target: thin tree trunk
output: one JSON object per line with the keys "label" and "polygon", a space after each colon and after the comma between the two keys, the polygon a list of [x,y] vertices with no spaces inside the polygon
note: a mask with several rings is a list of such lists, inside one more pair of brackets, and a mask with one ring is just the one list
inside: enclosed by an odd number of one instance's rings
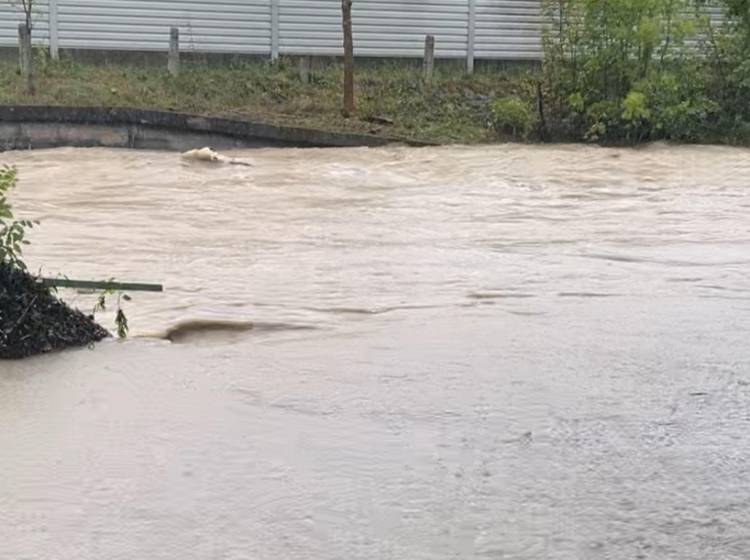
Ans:
{"label": "thin tree trunk", "polygon": [[354,65],[353,44],[352,21],[351,16],[353,0],[342,0],[342,10],[344,45],[344,86],[343,113],[345,117],[353,116],[355,110],[354,87]]}
{"label": "thin tree trunk", "polygon": [[21,6],[24,12],[26,27],[30,33],[32,28],[32,21],[34,10],[34,0],[21,0]]}
{"label": "thin tree trunk", "polygon": [[24,90],[27,95],[35,95],[35,87],[33,75],[33,55],[31,39],[31,29],[25,24],[19,24],[18,32],[19,40],[19,61],[20,69],[24,85]]}

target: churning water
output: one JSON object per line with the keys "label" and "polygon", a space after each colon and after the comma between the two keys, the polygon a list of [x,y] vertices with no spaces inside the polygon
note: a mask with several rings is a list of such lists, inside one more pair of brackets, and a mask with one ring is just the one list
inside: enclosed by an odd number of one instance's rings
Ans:
{"label": "churning water", "polygon": [[[162,282],[165,294],[135,294],[126,307],[134,338],[0,367],[0,557],[17,560],[454,559],[747,559],[750,552],[750,150],[654,146],[636,151],[573,147],[495,146],[321,150],[270,149],[232,154],[255,167],[189,163],[170,153],[70,149],[4,154],[21,172],[15,199],[17,213],[42,220],[27,255],[32,268],[76,278]],[[88,309],[92,297],[65,291],[66,300]]]}

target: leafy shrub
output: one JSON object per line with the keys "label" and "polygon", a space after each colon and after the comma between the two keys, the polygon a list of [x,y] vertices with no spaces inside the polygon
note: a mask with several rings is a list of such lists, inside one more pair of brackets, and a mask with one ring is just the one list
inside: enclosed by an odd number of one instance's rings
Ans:
{"label": "leafy shrub", "polygon": [[526,139],[534,130],[538,123],[538,116],[531,104],[517,97],[505,97],[494,100],[490,105],[490,118],[492,127],[499,133],[519,138]]}
{"label": "leafy shrub", "polygon": [[27,220],[15,220],[12,208],[7,199],[8,193],[16,185],[17,177],[17,172],[15,168],[4,166],[0,168],[0,264],[6,264],[25,271],[26,266],[22,259],[22,248],[29,243],[25,238],[27,229],[33,228],[34,223]]}
{"label": "leafy shrub", "polygon": [[624,127],[626,131],[626,137],[629,141],[636,142],[641,141],[648,135],[650,124],[651,112],[647,105],[647,101],[646,97],[643,93],[636,91],[630,91],[622,102],[622,112],[621,116]]}
{"label": "leafy shrub", "polygon": [[707,83],[706,94],[718,106],[716,125],[724,135],[737,135],[746,138],[745,132],[750,124],[750,105],[747,101],[750,97],[750,0],[721,0],[725,7],[726,18],[722,24],[707,25],[704,57],[707,63],[704,69]]}
{"label": "leafy shrub", "polygon": [[[695,47],[688,44],[688,40],[696,38],[702,18],[693,0],[548,0],[546,6],[550,24],[545,33],[544,44],[544,85],[548,124],[556,135],[595,141],[626,141],[635,142],[662,136],[672,123],[663,123],[656,129],[651,82],[660,83],[663,75],[673,68],[681,68],[696,57]],[[670,114],[666,107],[660,107],[658,115],[663,122]],[[675,115],[690,113],[689,104],[675,111]],[[671,101],[677,107],[688,99],[671,97]]]}
{"label": "leafy shrub", "polygon": [[604,100],[591,103],[585,110],[585,118],[586,128],[582,138],[588,141],[596,142],[613,140],[621,135],[622,125],[620,117],[622,110],[620,103],[616,100]]}
{"label": "leafy shrub", "polygon": [[[8,165],[0,167],[0,274],[7,278],[21,279],[21,284],[36,286],[33,291],[38,295],[45,294],[44,313],[40,311],[36,315],[42,316],[54,308],[54,317],[62,321],[74,322],[64,328],[88,328],[90,332],[69,337],[68,346],[78,336],[82,336],[83,344],[108,336],[104,330],[79,312],[71,313],[67,307],[50,296],[49,289],[39,284],[38,287],[27,273],[27,266],[22,259],[23,246],[30,244],[25,238],[28,229],[33,228],[36,222],[25,220],[15,220],[12,208],[7,199],[8,193],[15,187],[17,180],[17,169]],[[117,312],[115,321],[119,338],[126,338],[129,328],[127,318],[121,307],[121,300],[130,301],[128,294],[117,292]],[[115,292],[105,291],[100,297],[94,312],[105,309],[107,296]],[[35,296],[28,306],[28,310],[40,298]],[[9,332],[5,332],[5,340],[0,339],[2,345],[6,344]],[[56,348],[56,344],[46,343],[42,347]],[[0,357],[9,351],[0,346]],[[2,333],[2,324],[3,316],[0,312],[0,333]],[[21,324],[16,322],[14,329]],[[40,351],[36,349],[28,352]]]}
{"label": "leafy shrub", "polygon": [[650,133],[652,137],[691,142],[703,140],[714,128],[720,109],[717,102],[708,98],[705,92],[699,69],[683,66],[680,76],[671,72],[665,72],[637,83],[634,90],[641,93],[649,111]]}

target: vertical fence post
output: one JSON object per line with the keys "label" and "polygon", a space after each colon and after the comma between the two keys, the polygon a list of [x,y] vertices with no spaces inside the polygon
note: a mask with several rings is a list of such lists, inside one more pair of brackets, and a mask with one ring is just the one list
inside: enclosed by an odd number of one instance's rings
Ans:
{"label": "vertical fence post", "polygon": [[179,31],[179,28],[175,27],[171,27],[170,32],[170,37],[168,59],[168,71],[171,76],[176,78],[179,74],[180,68]]}
{"label": "vertical fence post", "polygon": [[59,31],[58,8],[58,0],[48,0],[49,48],[51,60],[59,60]]}
{"label": "vertical fence post", "polygon": [[308,56],[301,56],[299,59],[299,76],[302,83],[306,84],[310,83],[310,75],[312,64],[312,57]]}
{"label": "vertical fence post", "polygon": [[423,64],[424,81],[428,86],[432,83],[434,67],[435,37],[432,34],[425,37],[425,46]]}
{"label": "vertical fence post", "polygon": [[280,17],[279,0],[271,0],[270,4],[271,10],[271,58],[272,62],[278,61],[279,55]]}
{"label": "vertical fence post", "polygon": [[472,74],[474,70],[475,42],[476,28],[476,0],[468,0],[468,19],[467,42],[467,52],[466,67],[467,73]]}

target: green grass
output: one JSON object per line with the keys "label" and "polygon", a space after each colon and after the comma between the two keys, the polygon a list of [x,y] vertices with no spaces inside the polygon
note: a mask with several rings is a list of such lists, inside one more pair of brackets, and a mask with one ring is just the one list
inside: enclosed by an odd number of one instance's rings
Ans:
{"label": "green grass", "polygon": [[[37,93],[33,98],[24,94],[16,64],[8,61],[0,62],[0,104],[79,105],[126,107],[168,110],[212,116],[245,118],[267,123],[318,128],[335,131],[361,132],[420,141],[443,143],[475,143],[496,140],[497,136],[488,126],[488,104],[495,97],[520,93],[529,88],[530,74],[517,71],[485,70],[468,77],[461,70],[437,69],[432,87],[423,85],[420,68],[394,64],[367,65],[356,70],[357,115],[347,120],[340,113],[342,72],[338,64],[312,71],[308,85],[301,82],[295,65],[285,60],[273,65],[261,60],[230,66],[184,64],[179,78],[171,79],[165,68],[127,65],[86,65],[67,60],[55,62],[37,55],[35,72]],[[372,122],[375,117],[388,119],[392,124]]]}

